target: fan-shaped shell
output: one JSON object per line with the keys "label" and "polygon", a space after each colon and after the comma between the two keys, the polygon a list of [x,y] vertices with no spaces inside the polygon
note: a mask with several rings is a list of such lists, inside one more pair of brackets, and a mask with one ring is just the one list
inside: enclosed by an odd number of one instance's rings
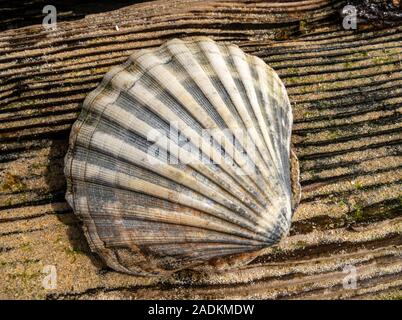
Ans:
{"label": "fan-shaped shell", "polygon": [[85,233],[92,250],[99,254],[110,267],[120,271],[135,274],[156,274],[204,264],[220,266],[252,258],[262,249],[276,242],[289,231],[292,213],[299,199],[298,164],[290,149],[292,118],[290,103],[284,86],[276,73],[259,58],[246,54],[235,45],[220,45],[207,38],[198,38],[187,42],[174,39],[155,49],[142,50],[130,56],[124,64],[109,71],[99,86],[86,97],[82,112],[72,129],[69,148],[65,161],[65,173],[68,183],[66,198],[76,214],[82,219]]}

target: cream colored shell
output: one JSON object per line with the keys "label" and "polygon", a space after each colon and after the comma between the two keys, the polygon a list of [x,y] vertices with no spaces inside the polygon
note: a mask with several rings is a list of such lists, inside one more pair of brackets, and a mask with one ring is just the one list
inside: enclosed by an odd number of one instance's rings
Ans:
{"label": "cream colored shell", "polygon": [[86,236],[92,250],[100,255],[108,265],[116,270],[133,274],[158,274],[206,264],[224,268],[239,261],[249,261],[262,249],[276,242],[289,231],[292,214],[299,198],[297,159],[291,154],[290,145],[292,114],[286,90],[278,75],[259,58],[246,54],[236,46],[218,44],[207,38],[197,38],[190,41],[174,39],[155,49],[142,50],[130,56],[126,63],[109,71],[99,86],[85,98],[82,112],[72,129],[69,148],[65,161],[65,173],[68,183],[66,198],[76,214],[82,219]]}

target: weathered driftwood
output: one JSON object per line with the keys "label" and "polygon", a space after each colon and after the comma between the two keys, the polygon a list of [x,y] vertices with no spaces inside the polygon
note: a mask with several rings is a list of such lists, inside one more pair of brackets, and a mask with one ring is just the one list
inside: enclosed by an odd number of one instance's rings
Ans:
{"label": "weathered driftwood", "polygon": [[[158,1],[122,7],[114,11],[102,12],[66,22],[60,16],[57,31],[45,31],[40,24],[1,31],[0,39],[0,298],[333,298],[400,297],[402,285],[401,151],[402,53],[401,25],[383,29],[367,26],[354,30],[344,30],[338,13],[343,1],[309,0],[283,3],[243,2]],[[302,202],[295,215],[291,235],[246,267],[222,274],[205,274],[184,271],[167,278],[134,277],[117,273],[106,268],[89,250],[77,220],[64,200],[65,182],[62,171],[69,131],[79,112],[81,103],[88,92],[95,88],[105,72],[112,66],[121,63],[135,49],[160,45],[166,38],[195,36],[206,35],[216,40],[236,43],[244,50],[260,57],[276,70],[286,85],[294,112],[295,124],[292,138],[301,164]],[[57,288],[48,290],[43,287],[44,266],[55,265],[57,272]],[[358,278],[356,288],[344,289],[343,284],[346,265],[355,266]]]}

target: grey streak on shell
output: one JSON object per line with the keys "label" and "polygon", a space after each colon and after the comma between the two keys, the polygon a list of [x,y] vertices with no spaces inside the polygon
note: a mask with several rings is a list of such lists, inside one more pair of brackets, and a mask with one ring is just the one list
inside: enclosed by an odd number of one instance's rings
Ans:
{"label": "grey streak on shell", "polygon": [[[124,64],[109,71],[99,86],[86,97],[82,111],[71,132],[69,149],[65,158],[65,173],[68,184],[66,198],[78,217],[83,220],[83,228],[92,250],[100,255],[108,265],[118,271],[140,275],[154,275],[207,264],[220,269],[253,259],[260,250],[275,243],[289,231],[291,218],[300,198],[298,162],[290,146],[292,111],[285,88],[278,75],[259,58],[246,54],[235,45],[222,45],[204,37],[186,41],[174,39],[155,49],[142,50],[130,56]],[[255,145],[255,150],[241,139],[242,132],[247,132]],[[147,139],[155,129],[164,139],[155,142]],[[153,164],[148,161],[149,149],[157,146],[160,152],[152,155]],[[185,162],[171,163],[179,152]],[[202,135],[204,129],[212,129],[210,136]],[[214,163],[205,163],[204,159],[221,160]],[[172,131],[179,139],[168,139]],[[228,149],[238,150],[235,158]],[[165,150],[168,141],[170,150]]]}

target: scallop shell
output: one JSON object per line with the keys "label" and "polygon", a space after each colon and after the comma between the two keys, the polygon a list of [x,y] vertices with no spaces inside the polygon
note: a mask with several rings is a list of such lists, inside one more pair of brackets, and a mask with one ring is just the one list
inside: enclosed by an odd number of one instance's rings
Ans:
{"label": "scallop shell", "polygon": [[109,71],[99,86],[86,97],[81,114],[72,129],[69,147],[65,160],[65,173],[68,184],[66,198],[75,213],[83,222],[83,227],[91,249],[102,257],[108,266],[118,271],[139,275],[153,275],[200,266],[221,269],[247,262],[288,233],[292,215],[300,197],[298,163],[290,145],[292,118],[291,106],[284,86],[276,73],[259,58],[245,53],[236,46],[218,44],[207,38],[197,38],[190,41],[174,39],[155,49],[142,50],[130,56],[124,64]]}

